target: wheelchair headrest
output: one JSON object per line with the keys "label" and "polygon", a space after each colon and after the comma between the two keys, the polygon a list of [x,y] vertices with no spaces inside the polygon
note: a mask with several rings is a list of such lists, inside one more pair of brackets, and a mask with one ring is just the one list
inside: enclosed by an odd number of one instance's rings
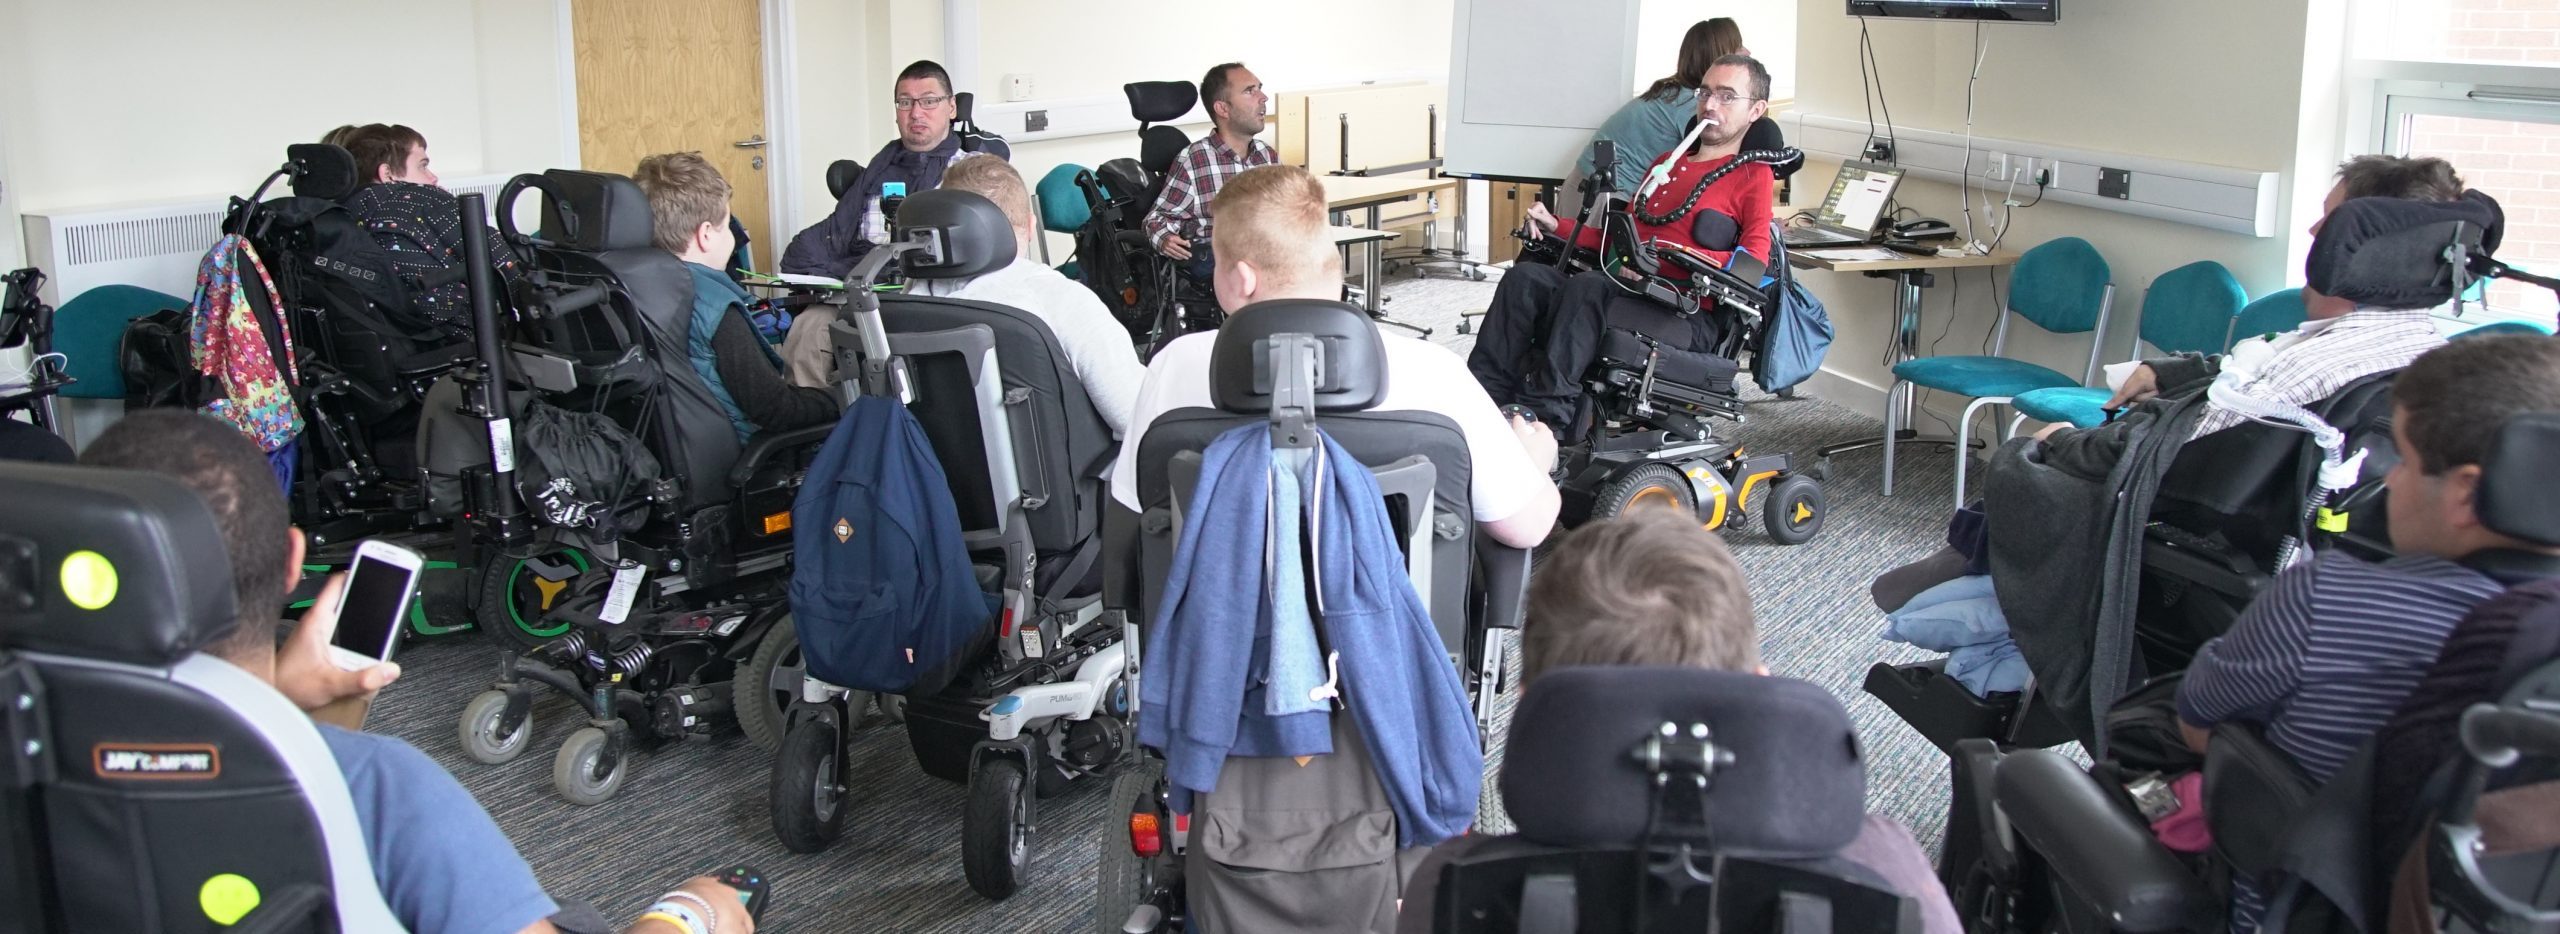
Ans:
{"label": "wheelchair headrest", "polygon": [[1052,232],[1072,234],[1084,227],[1091,219],[1091,208],[1077,179],[1089,171],[1073,163],[1062,163],[1044,175],[1036,186],[1034,194],[1044,229]]}
{"label": "wheelchair headrest", "polygon": [[839,159],[830,164],[825,174],[825,182],[832,198],[840,201],[859,179],[865,168],[860,161],[848,159]]}
{"label": "wheelchair headrest", "polygon": [[145,472],[0,461],[0,532],[0,646],[158,667],[173,663],[228,634],[237,623],[233,576],[227,548],[213,513],[195,493],[169,478]]}
{"label": "wheelchair headrest", "polygon": [[1148,186],[1147,171],[1137,159],[1119,158],[1105,161],[1096,169],[1096,176],[1110,196],[1114,198],[1135,198],[1146,193]]}
{"label": "wheelchair headrest", "polygon": [[1375,325],[1355,307],[1341,302],[1305,299],[1282,299],[1257,303],[1231,314],[1218,331],[1211,358],[1212,401],[1223,411],[1260,414],[1269,411],[1276,381],[1268,360],[1273,335],[1296,333],[1313,335],[1323,349],[1317,367],[1315,398],[1317,412],[1351,412],[1373,408],[1384,396],[1388,379],[1382,339]]}
{"label": "wheelchair headrest", "polygon": [[292,177],[290,188],[296,196],[336,200],[343,199],[362,186],[351,152],[342,147],[324,143],[302,143],[287,146],[287,155]]}
{"label": "wheelchair headrest", "polygon": [[974,192],[939,188],[910,195],[898,210],[897,225],[903,237],[922,230],[937,231],[944,248],[940,263],[928,263],[922,255],[910,254],[901,263],[911,277],[934,279],[971,277],[1002,269],[1016,259],[1018,244],[1010,219],[991,200]]}
{"label": "wheelchair headrest", "polygon": [[[2349,200],[2325,218],[2305,265],[2309,286],[2326,295],[2385,308],[2427,308],[2451,302],[2469,284],[2468,255],[2495,253],[2502,235],[2503,214],[2495,200],[2474,190],[2451,202],[2372,197]],[[2459,248],[2458,258],[2449,257],[2448,248]]]}
{"label": "wheelchair headrest", "polygon": [[2552,464],[2560,462],[2560,412],[2537,412],[2513,416],[2502,426],[2482,467],[2477,513],[2483,525],[2503,535],[2545,545],[2560,546],[2560,487],[2550,483],[2547,472]]}
{"label": "wheelchair headrest", "polygon": [[1123,86],[1133,117],[1145,123],[1160,123],[1176,120],[1187,114],[1198,102],[1198,88],[1190,81],[1147,81],[1127,83]]}
{"label": "wheelchair headrest", "polygon": [[[1646,761],[1690,762],[1664,783],[1663,818],[1650,835],[1658,841],[1708,840],[1719,850],[1777,857],[1829,856],[1856,838],[1865,814],[1862,750],[1845,711],[1829,691],[1798,679],[1681,667],[1608,667],[1562,668],[1543,675],[1523,693],[1514,716],[1499,784],[1522,838],[1554,846],[1634,845],[1646,838],[1657,776]],[[1701,757],[1697,726],[1704,725],[1707,784],[1702,802],[1692,776]]]}
{"label": "wheelchair headrest", "polygon": [[[582,252],[602,252],[653,247],[653,220],[647,197],[632,179],[616,174],[554,168],[543,173],[542,180],[553,197],[544,199],[541,224],[545,236],[566,249]],[[559,213],[564,210],[576,216],[574,222],[564,220]]]}

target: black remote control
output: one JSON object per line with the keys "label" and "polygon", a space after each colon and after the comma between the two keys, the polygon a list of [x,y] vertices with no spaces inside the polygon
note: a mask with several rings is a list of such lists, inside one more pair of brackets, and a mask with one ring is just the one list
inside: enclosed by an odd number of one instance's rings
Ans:
{"label": "black remote control", "polygon": [[770,899],[770,882],[761,871],[745,866],[734,866],[714,875],[715,879],[738,890],[742,905],[752,919],[761,924],[761,910]]}
{"label": "black remote control", "polygon": [[1501,413],[1507,417],[1515,416],[1533,423],[1539,421],[1537,414],[1525,406],[1517,404],[1501,406]]}

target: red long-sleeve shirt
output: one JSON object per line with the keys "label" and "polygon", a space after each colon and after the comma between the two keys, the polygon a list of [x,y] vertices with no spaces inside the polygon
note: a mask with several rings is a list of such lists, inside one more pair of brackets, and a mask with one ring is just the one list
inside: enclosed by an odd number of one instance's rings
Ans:
{"label": "red long-sleeve shirt", "polygon": [[[1741,249],[1764,261],[1771,255],[1770,246],[1774,176],[1768,165],[1755,163],[1742,166],[1720,178],[1701,193],[1693,212],[1663,226],[1636,221],[1637,236],[1644,241],[1660,240],[1697,251],[1723,264],[1729,257],[1729,251],[1703,249],[1692,234],[1696,211],[1717,211],[1735,219],[1739,227],[1738,244]],[[1659,215],[1679,208],[1699,178],[1730,159],[1693,162],[1677,151],[1662,158],[1675,160],[1670,180],[1656,189],[1643,206],[1646,211]],[[1571,238],[1579,247],[1597,250],[1600,245],[1599,231],[1582,229],[1576,221],[1560,218],[1558,236]],[[1667,263],[1662,270],[1666,277],[1685,278],[1687,272]]]}

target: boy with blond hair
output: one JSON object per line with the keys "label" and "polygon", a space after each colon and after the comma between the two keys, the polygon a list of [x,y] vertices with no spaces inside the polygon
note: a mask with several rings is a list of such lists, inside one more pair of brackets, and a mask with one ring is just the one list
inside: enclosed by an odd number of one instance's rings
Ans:
{"label": "boy with blond hair", "polygon": [[688,361],[730,418],[741,445],[759,431],[781,431],[833,422],[841,408],[835,395],[824,390],[794,386],[784,376],[781,359],[756,330],[744,311],[752,297],[721,269],[737,246],[730,225],[730,185],[698,152],[652,155],[641,160],[632,177],[649,199],[653,243],[684,261],[691,275],[694,292],[688,334]]}

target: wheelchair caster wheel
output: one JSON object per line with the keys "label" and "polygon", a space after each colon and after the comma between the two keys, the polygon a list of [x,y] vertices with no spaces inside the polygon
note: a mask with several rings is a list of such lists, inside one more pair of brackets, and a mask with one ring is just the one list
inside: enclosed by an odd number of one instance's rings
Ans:
{"label": "wheelchair caster wheel", "polygon": [[962,831],[962,856],[965,874],[971,889],[992,900],[1004,900],[1018,891],[1025,879],[1031,826],[1030,813],[1032,798],[1021,763],[1011,759],[993,758],[984,761],[970,778]]}
{"label": "wheelchair caster wheel", "polygon": [[533,719],[529,710],[513,731],[503,731],[502,724],[509,696],[502,690],[488,690],[477,696],[466,706],[459,723],[458,738],[467,755],[477,762],[492,765],[504,764],[518,758],[527,750],[533,731]]}
{"label": "wheelchair caster wheel", "polygon": [[1832,463],[1828,457],[1817,460],[1810,468],[1800,472],[1804,475],[1811,477],[1817,482],[1826,482],[1830,479]]}
{"label": "wheelchair caster wheel", "polygon": [[1772,539],[1784,545],[1803,544],[1819,532],[1825,517],[1826,508],[1822,487],[1810,476],[1792,476],[1779,481],[1763,502],[1764,523]]}
{"label": "wheelchair caster wheel", "polygon": [[616,796],[630,768],[628,753],[616,758],[610,768],[602,765],[611,739],[603,729],[590,726],[578,730],[561,746],[555,758],[553,776],[555,790],[566,800],[585,807],[600,804]]}
{"label": "wheelchair caster wheel", "polygon": [[833,725],[812,717],[792,726],[782,739],[770,787],[771,816],[776,834],[786,848],[798,853],[822,852],[841,834],[846,793],[841,780],[840,742]]}

